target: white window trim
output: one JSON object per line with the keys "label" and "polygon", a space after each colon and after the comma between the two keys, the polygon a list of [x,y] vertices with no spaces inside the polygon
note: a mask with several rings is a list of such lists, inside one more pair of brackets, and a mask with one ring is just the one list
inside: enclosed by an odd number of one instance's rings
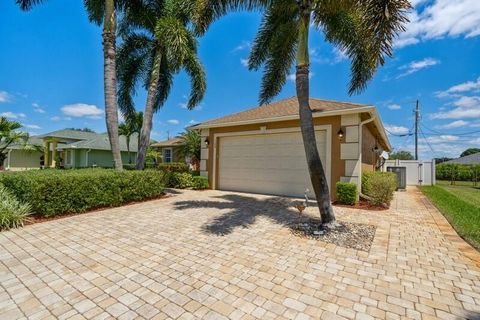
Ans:
{"label": "white window trim", "polygon": [[[212,184],[212,189],[217,189],[216,182],[216,178],[217,172],[216,163],[220,155],[217,154],[217,144],[219,140],[218,138],[230,136],[257,135],[278,133],[301,132],[301,127],[295,127],[275,129],[268,129],[263,126],[259,130],[245,131],[236,132],[220,133],[214,134],[213,156],[213,170],[211,186]],[[331,191],[331,170],[332,164],[331,160],[332,142],[332,125],[317,125],[313,127],[315,131],[326,131],[326,161],[328,165],[326,169],[327,182]]]}
{"label": "white window trim", "polygon": [[[163,148],[163,152],[162,153],[163,157],[162,162],[165,163],[172,163],[173,161],[173,148]],[[168,162],[164,161],[166,160],[165,153],[166,150],[169,150],[170,152],[170,161]]]}

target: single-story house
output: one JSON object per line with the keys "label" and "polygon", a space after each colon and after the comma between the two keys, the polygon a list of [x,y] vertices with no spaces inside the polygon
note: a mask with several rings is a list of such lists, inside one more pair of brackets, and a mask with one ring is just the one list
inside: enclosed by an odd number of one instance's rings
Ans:
{"label": "single-story house", "polygon": [[[103,167],[113,167],[113,158],[107,133],[102,134],[69,129],[64,129],[45,134],[31,137],[29,143],[37,146],[43,148],[44,152],[34,151],[24,151],[21,145],[13,145],[8,148],[8,155],[3,167],[7,170],[16,170],[35,169],[60,166],[66,168]],[[125,136],[120,136],[120,145],[123,164],[134,163],[138,146],[137,134],[130,138],[130,145],[128,149]]]}
{"label": "single-story house", "polygon": [[[201,130],[202,143],[200,167],[201,175],[209,177],[211,188],[215,189],[290,196],[303,196],[307,188],[309,197],[313,195],[300,128],[297,97],[292,97],[283,100],[205,122],[191,127]],[[377,170],[381,164],[380,154],[391,151],[391,147],[377,109],[371,105],[315,99],[311,97],[310,101],[316,133],[317,145],[331,191],[331,196],[335,199],[335,185],[337,181],[355,182],[360,188],[362,172]]]}
{"label": "single-story house", "polygon": [[472,165],[476,165],[480,164],[480,152],[472,154],[466,156],[451,160],[441,163],[443,164],[459,164]]}
{"label": "single-story house", "polygon": [[151,144],[151,147],[157,150],[161,154],[161,158],[159,162],[165,163],[178,162],[186,162],[186,160],[181,154],[180,150],[184,143],[183,139],[177,136],[169,139],[157,142]]}

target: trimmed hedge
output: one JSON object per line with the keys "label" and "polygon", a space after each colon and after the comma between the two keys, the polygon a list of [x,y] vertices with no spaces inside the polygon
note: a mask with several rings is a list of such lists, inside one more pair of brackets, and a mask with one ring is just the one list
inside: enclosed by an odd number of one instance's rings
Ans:
{"label": "trimmed hedge", "polygon": [[337,182],[336,185],[336,189],[337,201],[342,204],[344,204],[353,205],[357,203],[357,198],[358,194],[357,189],[357,185],[353,183],[341,182]]}
{"label": "trimmed hedge", "polygon": [[192,187],[193,181],[193,177],[191,173],[187,172],[169,172],[168,186],[173,188],[184,189]]}
{"label": "trimmed hedge", "polygon": [[47,216],[53,216],[65,213],[84,212],[93,208],[118,206],[125,203],[156,197],[162,194],[166,177],[165,173],[157,170],[133,171],[124,171],[120,172],[112,169],[79,169],[77,170],[39,170],[23,172],[5,173],[0,175],[0,181],[18,200],[29,204],[34,212]]}
{"label": "trimmed hedge", "polygon": [[193,176],[192,183],[192,188],[196,190],[208,189],[209,187],[209,182],[207,177],[201,176]]}
{"label": "trimmed hedge", "polygon": [[397,177],[395,173],[387,172],[364,172],[362,175],[362,193],[370,197],[372,199],[368,201],[373,205],[377,205],[376,206],[385,204],[389,205],[393,198],[394,192],[397,188]]}
{"label": "trimmed hedge", "polygon": [[30,206],[28,204],[20,203],[4,186],[0,184],[0,230],[6,230],[23,226],[25,221],[27,220],[31,210]]}
{"label": "trimmed hedge", "polygon": [[185,163],[177,162],[174,162],[170,163],[159,163],[156,167],[160,170],[164,170],[172,172],[189,172],[190,170],[189,165]]}

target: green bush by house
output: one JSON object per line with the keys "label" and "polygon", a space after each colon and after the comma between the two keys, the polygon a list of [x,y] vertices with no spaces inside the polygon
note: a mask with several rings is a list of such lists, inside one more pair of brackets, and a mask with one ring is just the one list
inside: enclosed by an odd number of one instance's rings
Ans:
{"label": "green bush by house", "polygon": [[337,201],[342,204],[354,205],[357,201],[357,185],[353,183],[341,182],[337,182],[336,185],[336,191]]}
{"label": "green bush by house", "polygon": [[33,212],[42,214],[46,216],[52,216],[64,213],[83,212],[93,208],[118,206],[124,203],[160,196],[163,191],[165,183],[165,173],[157,170],[133,171],[118,171],[106,169],[80,169],[78,170],[41,170],[24,172],[6,173],[0,175],[0,181],[17,199],[30,205]]}
{"label": "green bush by house", "polygon": [[157,166],[158,169],[172,172],[189,172],[190,170],[188,164],[179,162],[173,162],[171,163],[159,163]]}
{"label": "green bush by house", "polygon": [[171,172],[169,176],[169,180],[168,185],[173,188],[183,189],[192,187],[193,179],[193,177],[191,173],[187,172]]}
{"label": "green bush by house", "polygon": [[200,190],[209,188],[209,185],[208,178],[203,176],[193,176],[192,181],[192,188],[196,190]]}
{"label": "green bush by house", "polygon": [[368,201],[373,205],[380,205],[385,204],[389,205],[393,197],[394,192],[397,187],[397,177],[395,173],[385,172],[364,172],[362,175],[362,193],[366,195],[372,199]]}
{"label": "green bush by house", "polygon": [[17,228],[23,226],[23,225],[31,211],[30,205],[19,202],[4,186],[0,184],[0,230],[7,230],[13,228]]}

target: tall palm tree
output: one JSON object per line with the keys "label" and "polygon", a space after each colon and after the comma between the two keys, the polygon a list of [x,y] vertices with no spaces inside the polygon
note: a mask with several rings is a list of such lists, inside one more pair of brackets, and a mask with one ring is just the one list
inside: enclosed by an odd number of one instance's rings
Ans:
{"label": "tall palm tree", "polygon": [[6,149],[13,144],[21,142],[23,144],[28,148],[27,142],[29,136],[27,132],[21,132],[17,131],[23,126],[18,122],[9,120],[5,117],[0,117],[0,167],[3,167],[4,162],[7,157]]}
{"label": "tall palm tree", "polygon": [[[114,162],[114,167],[118,170],[123,170],[120,148],[118,130],[118,115],[117,108],[116,85],[116,25],[117,21],[116,12],[117,8],[122,8],[128,5],[135,6],[138,0],[83,0],[89,15],[90,20],[99,25],[103,23],[103,35],[104,67],[104,92],[105,104],[106,124]],[[44,0],[15,0],[22,10],[30,10],[34,5],[42,3]]]}
{"label": "tall palm tree", "polygon": [[250,70],[257,70],[264,65],[264,70],[260,95],[260,104],[266,103],[280,92],[293,65],[296,67],[296,90],[299,107],[300,124],[306,157],[312,185],[314,190],[323,223],[332,223],[335,219],[331,204],[330,195],[326,177],[317,148],[312,113],[309,104],[309,33],[311,29],[323,32],[326,40],[347,54],[351,60],[351,81],[349,89],[350,94],[362,91],[379,66],[383,65],[385,56],[392,56],[392,43],[398,33],[405,30],[404,26],[408,20],[406,16],[411,6],[408,0],[229,0],[207,0],[201,9],[200,24],[204,30],[214,20],[232,10],[264,10],[263,18],[250,53],[248,64]]}
{"label": "tall palm tree", "polygon": [[192,86],[187,108],[192,109],[200,102],[204,95],[206,88],[205,71],[197,55],[197,41],[190,25],[196,11],[196,2],[179,0],[144,0],[142,4],[126,10],[120,29],[123,41],[118,53],[119,106],[123,113],[130,113],[134,108],[132,97],[135,93],[135,86],[141,82],[147,91],[147,96],[136,164],[136,168],[140,170],[144,168],[146,153],[149,145],[152,126],[153,114],[161,108],[168,97],[171,88],[173,75],[184,69],[191,79]]}

